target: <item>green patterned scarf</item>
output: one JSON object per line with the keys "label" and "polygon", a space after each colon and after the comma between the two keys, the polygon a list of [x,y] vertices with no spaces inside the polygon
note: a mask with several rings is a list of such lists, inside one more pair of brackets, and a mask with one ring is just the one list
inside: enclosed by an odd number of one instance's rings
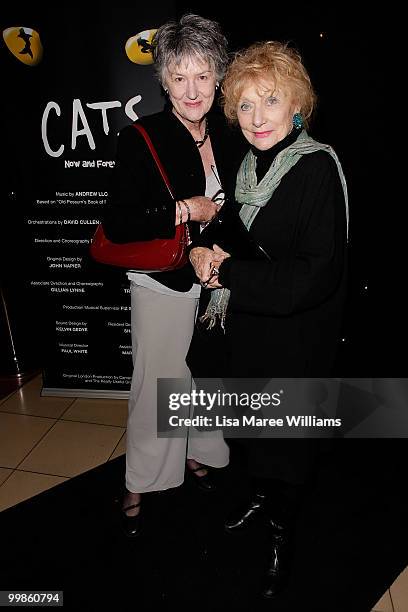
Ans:
{"label": "green patterned scarf", "polygon": [[[325,151],[332,156],[336,163],[344,192],[347,224],[347,234],[349,221],[347,186],[342,168],[336,154],[330,145],[320,143],[311,138],[304,129],[295,141],[277,154],[269,169],[259,184],[257,183],[256,168],[256,157],[251,150],[247,153],[239,169],[236,183],[235,198],[242,206],[239,214],[245,226],[249,230],[259,210],[267,204],[286,173],[300,160],[302,155],[313,153],[320,150]],[[221,326],[225,332],[225,321],[230,294],[230,290],[226,288],[213,290],[210,300],[205,313],[200,319],[210,329],[216,325],[219,318]]]}

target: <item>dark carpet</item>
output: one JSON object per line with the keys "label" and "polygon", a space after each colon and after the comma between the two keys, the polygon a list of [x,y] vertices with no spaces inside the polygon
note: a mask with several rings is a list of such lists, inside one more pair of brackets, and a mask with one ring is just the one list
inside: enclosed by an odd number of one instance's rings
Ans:
{"label": "dark carpet", "polygon": [[261,602],[258,597],[262,573],[268,558],[270,535],[266,527],[259,527],[237,537],[223,532],[223,519],[234,506],[248,494],[248,485],[242,480],[242,457],[233,445],[231,466],[217,472],[218,490],[210,494],[200,491],[189,478],[182,486],[171,491],[146,495],[143,501],[145,531],[133,541],[122,535],[116,498],[123,480],[124,456],[70,480],[8,510],[1,513],[1,589],[64,590],[64,609],[90,611],[102,609],[115,610],[263,610],[295,612],[368,612],[408,562],[407,509],[401,477],[397,478],[405,448],[393,439],[387,446],[374,440],[338,441],[337,451],[326,452],[321,458],[317,479],[309,491],[298,524],[298,545],[290,588],[275,602]]}

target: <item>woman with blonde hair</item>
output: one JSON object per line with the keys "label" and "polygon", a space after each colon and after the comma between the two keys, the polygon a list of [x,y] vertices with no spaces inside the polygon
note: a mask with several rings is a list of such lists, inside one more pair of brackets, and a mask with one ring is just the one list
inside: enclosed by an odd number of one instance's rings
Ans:
{"label": "woman with blonde hair", "polygon": [[[224,111],[230,122],[237,123],[250,146],[237,174],[235,200],[225,205],[236,210],[252,242],[256,244],[262,257],[250,257],[228,248],[228,239],[217,245],[209,225],[189,254],[197,275],[207,288],[201,298],[201,329],[195,332],[188,359],[194,376],[213,376],[218,367],[221,376],[250,378],[291,377],[326,377],[332,374],[339,337],[346,284],[346,251],[348,216],[346,183],[340,163],[332,147],[315,141],[306,131],[316,103],[316,97],[309,76],[298,52],[280,41],[257,43],[237,54],[227,72],[223,85]],[[280,590],[288,573],[289,545],[291,528],[313,465],[315,445],[312,439],[243,439],[247,452],[248,470],[253,488],[253,497],[226,521],[225,527],[228,533],[237,533],[261,516],[268,519],[275,535],[264,595],[269,598]],[[211,338],[217,339],[217,351],[213,351],[212,370],[208,369]],[[206,337],[207,353],[200,361],[200,340]],[[215,365],[216,353],[222,344],[222,358]]]}

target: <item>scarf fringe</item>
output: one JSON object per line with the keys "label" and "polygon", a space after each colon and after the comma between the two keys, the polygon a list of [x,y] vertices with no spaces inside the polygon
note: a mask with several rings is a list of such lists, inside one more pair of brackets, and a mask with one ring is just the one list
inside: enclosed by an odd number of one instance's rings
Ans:
{"label": "scarf fringe", "polygon": [[198,319],[203,324],[204,324],[207,330],[214,328],[217,324],[217,320],[219,319],[221,328],[225,334],[226,313],[219,313],[215,312],[207,313],[207,312]]}

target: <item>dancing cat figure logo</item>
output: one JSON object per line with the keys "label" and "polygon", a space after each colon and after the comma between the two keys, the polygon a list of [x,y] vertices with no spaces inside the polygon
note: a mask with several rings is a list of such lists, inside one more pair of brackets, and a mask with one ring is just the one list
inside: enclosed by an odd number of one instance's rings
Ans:
{"label": "dancing cat figure logo", "polygon": [[148,65],[153,63],[152,46],[152,39],[157,30],[158,29],[152,29],[143,31],[128,39],[125,45],[125,49],[128,59],[134,63],[141,65]]}
{"label": "dancing cat figure logo", "polygon": [[17,26],[8,28],[3,31],[3,38],[8,48],[15,57],[24,64],[31,66],[35,66],[40,63],[43,53],[43,49],[38,32],[28,27]]}

